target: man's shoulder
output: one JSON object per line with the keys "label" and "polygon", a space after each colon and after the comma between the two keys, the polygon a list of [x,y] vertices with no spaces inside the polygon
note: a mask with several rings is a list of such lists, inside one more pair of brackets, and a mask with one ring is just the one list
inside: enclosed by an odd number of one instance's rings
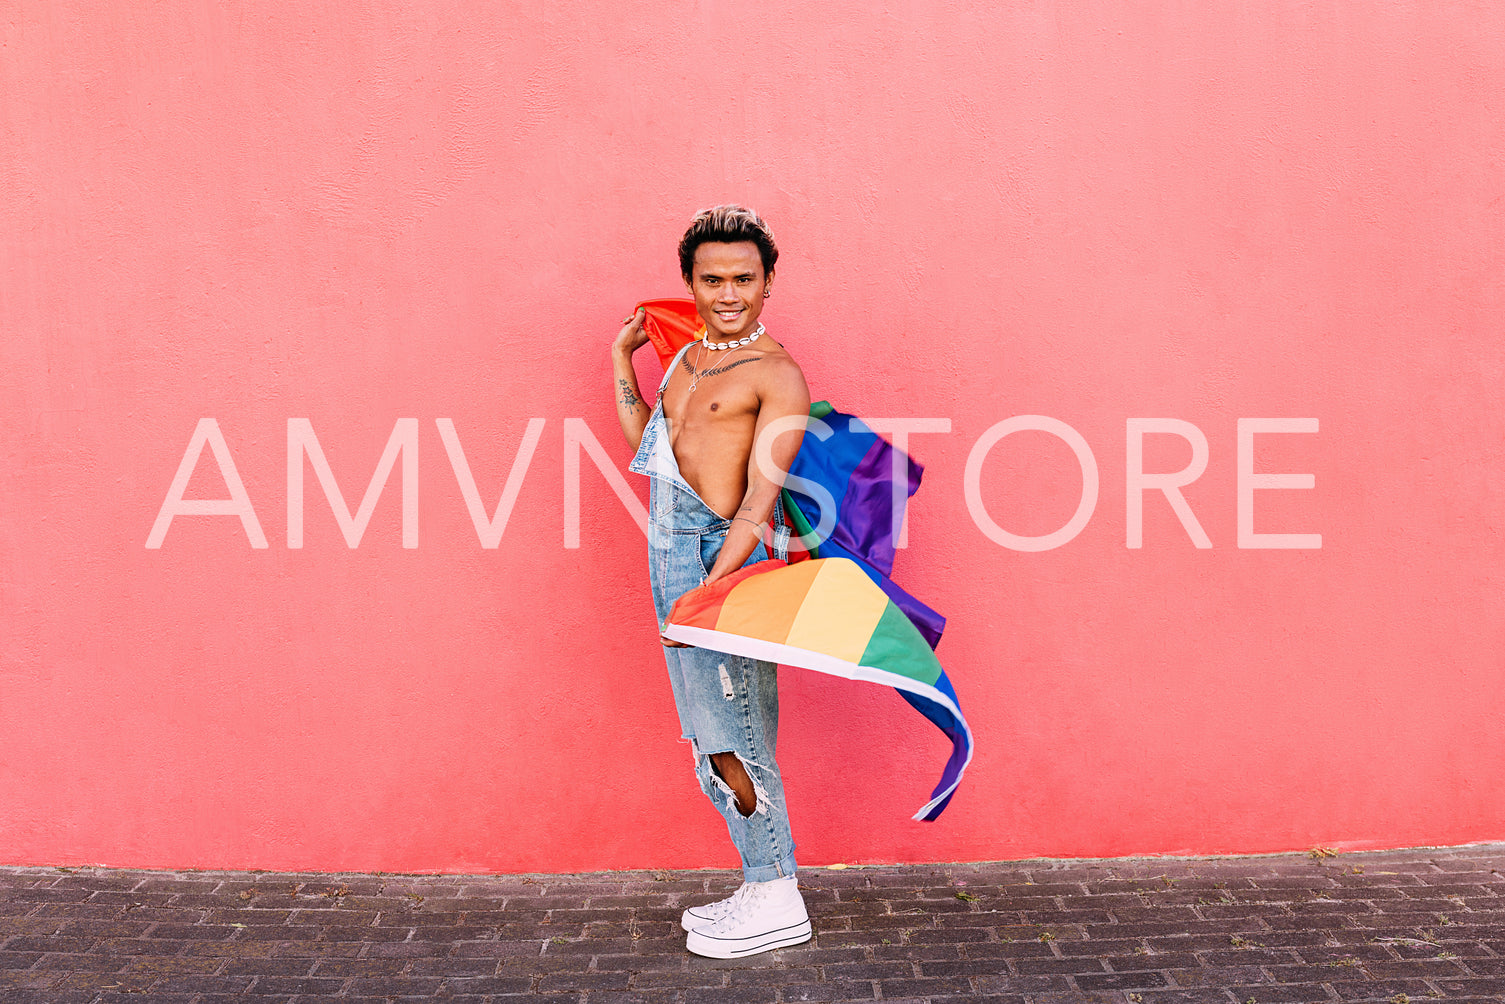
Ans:
{"label": "man's shoulder", "polygon": [[762,347],[762,357],[766,368],[771,370],[775,369],[803,373],[797,362],[787,348],[780,343],[769,339],[769,343],[766,347]]}
{"label": "man's shoulder", "polygon": [[760,371],[763,376],[781,379],[786,379],[793,375],[802,375],[802,371],[792,354],[782,345],[769,339],[770,345],[760,347],[759,366],[752,368]]}
{"label": "man's shoulder", "polygon": [[791,353],[776,341],[764,352],[759,367],[750,367],[759,371],[756,378],[764,395],[772,393],[783,395],[792,394],[809,396],[802,369]]}

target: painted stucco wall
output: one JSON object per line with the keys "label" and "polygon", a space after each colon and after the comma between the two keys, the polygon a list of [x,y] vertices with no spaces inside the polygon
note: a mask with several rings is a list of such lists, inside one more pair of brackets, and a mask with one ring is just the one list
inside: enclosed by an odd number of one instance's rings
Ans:
{"label": "painted stucco wall", "polygon": [[[939,651],[978,735],[978,759],[941,822],[909,822],[938,774],[946,743],[890,691],[786,670],[781,753],[803,862],[909,861],[1456,843],[1504,837],[1503,409],[1502,180],[1505,11],[1481,3],[1191,3],[611,4],[54,2],[5,4],[0,56],[0,862],[392,870],[548,870],[732,864],[723,826],[699,794],[675,725],[647,596],[643,537],[594,455],[625,471],[605,348],[633,301],[681,292],[672,248],[693,209],[728,200],[754,204],[772,223],[784,251],[765,321],[803,365],[814,392],[868,418],[949,419],[950,431],[910,437],[926,470],[896,578],[952,619]],[[256,517],[179,515],[147,546],[191,440],[211,417]],[[389,442],[403,445],[353,549],[301,444],[303,546],[289,547],[289,430],[319,448],[347,512],[356,513]],[[1099,490],[1081,532],[1047,550],[1017,549],[1083,513],[1084,467],[1061,435],[995,424],[1029,414],[1068,425],[1089,451]],[[447,419],[489,520],[511,475],[513,505],[496,548],[484,547],[444,437]],[[1182,487],[1187,519],[1161,490],[1129,491],[1136,443],[1148,475],[1194,469],[1205,438],[1205,472]],[[226,466],[203,450],[185,497],[227,499]],[[577,483],[579,547],[566,547]],[[1142,496],[1142,547],[1127,514]]]}

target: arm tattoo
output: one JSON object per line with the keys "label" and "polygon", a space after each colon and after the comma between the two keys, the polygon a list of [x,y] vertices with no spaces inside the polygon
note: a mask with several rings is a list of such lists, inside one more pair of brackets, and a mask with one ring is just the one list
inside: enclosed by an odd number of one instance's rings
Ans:
{"label": "arm tattoo", "polygon": [[624,378],[619,378],[618,383],[620,391],[619,403],[631,409],[635,409],[642,401],[634,391],[628,381]]}

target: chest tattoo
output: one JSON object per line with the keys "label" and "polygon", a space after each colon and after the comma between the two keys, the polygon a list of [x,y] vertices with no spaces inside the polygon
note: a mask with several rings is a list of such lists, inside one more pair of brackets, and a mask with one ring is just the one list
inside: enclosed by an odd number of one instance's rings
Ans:
{"label": "chest tattoo", "polygon": [[[753,356],[725,364],[708,370],[699,374],[699,379],[723,373],[742,365],[757,361],[762,357]],[[696,372],[693,366],[689,361],[686,354],[680,357],[683,368],[694,378]]]}

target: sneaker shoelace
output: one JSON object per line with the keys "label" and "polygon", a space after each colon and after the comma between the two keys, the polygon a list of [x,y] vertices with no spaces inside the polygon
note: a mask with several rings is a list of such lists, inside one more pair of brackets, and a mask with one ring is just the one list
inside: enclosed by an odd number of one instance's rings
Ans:
{"label": "sneaker shoelace", "polygon": [[749,883],[744,883],[728,897],[711,903],[697,909],[701,915],[710,917],[713,922],[717,922],[734,912],[736,908],[750,887]]}
{"label": "sneaker shoelace", "polygon": [[739,926],[755,915],[772,891],[772,883],[750,883],[743,886],[734,897],[737,901],[732,903],[726,915],[716,922],[719,926],[729,929]]}

